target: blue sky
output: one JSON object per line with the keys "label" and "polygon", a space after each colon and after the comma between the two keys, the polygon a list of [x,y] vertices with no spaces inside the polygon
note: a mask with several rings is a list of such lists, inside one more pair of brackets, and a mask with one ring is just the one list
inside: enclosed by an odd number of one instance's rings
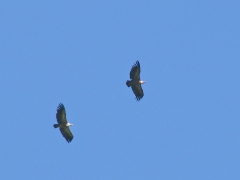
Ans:
{"label": "blue sky", "polygon": [[[125,0],[119,1],[44,1],[0,1],[0,69],[1,99],[0,103],[1,115],[1,153],[0,178],[8,180],[23,180],[27,179],[42,180],[58,179],[111,180],[198,180],[209,179],[214,180],[239,179],[240,175],[240,120],[239,102],[240,88],[239,84],[240,54],[240,30],[239,1],[208,0],[196,1],[141,1]],[[129,78],[129,71],[136,60],[140,61],[142,70],[141,78],[148,82],[142,86],[145,94],[139,103],[125,83]],[[57,129],[53,128],[57,106],[60,102],[65,105],[68,121],[74,124],[71,128],[74,138],[69,145]]]}

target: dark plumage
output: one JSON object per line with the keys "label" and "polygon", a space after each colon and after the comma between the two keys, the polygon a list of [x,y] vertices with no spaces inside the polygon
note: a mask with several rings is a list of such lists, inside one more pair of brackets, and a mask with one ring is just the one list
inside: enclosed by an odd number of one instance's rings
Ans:
{"label": "dark plumage", "polygon": [[57,108],[56,118],[58,123],[59,124],[53,124],[54,128],[58,128],[59,126],[60,130],[60,131],[65,139],[66,139],[68,143],[72,141],[73,137],[73,136],[69,128],[69,126],[71,126],[74,124],[69,124],[71,123],[67,122],[66,113],[64,105],[60,103]]}
{"label": "dark plumage", "polygon": [[134,65],[132,67],[130,73],[130,79],[132,80],[128,80],[126,83],[126,84],[129,88],[131,85],[132,90],[136,97],[136,100],[139,101],[144,95],[143,90],[141,84],[142,84],[146,83],[140,79],[140,74],[141,70],[139,61],[136,61]]}

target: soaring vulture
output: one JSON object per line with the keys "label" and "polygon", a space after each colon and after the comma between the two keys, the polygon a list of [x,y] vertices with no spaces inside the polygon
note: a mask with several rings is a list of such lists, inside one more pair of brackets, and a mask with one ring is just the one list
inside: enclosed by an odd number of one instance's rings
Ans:
{"label": "soaring vulture", "polygon": [[57,108],[56,118],[58,123],[59,124],[53,124],[54,128],[58,128],[59,127],[61,132],[63,136],[67,141],[68,143],[72,141],[73,137],[73,136],[69,128],[69,126],[70,126],[74,125],[69,123],[69,121],[68,123],[66,117],[66,113],[64,105],[60,103]]}
{"label": "soaring vulture", "polygon": [[139,61],[136,61],[134,65],[132,67],[130,73],[130,78],[131,80],[126,82],[126,84],[129,88],[131,85],[132,90],[136,97],[136,100],[139,101],[144,95],[141,85],[142,83],[143,85],[146,81],[141,80],[140,77],[140,71],[141,73],[140,65]]}

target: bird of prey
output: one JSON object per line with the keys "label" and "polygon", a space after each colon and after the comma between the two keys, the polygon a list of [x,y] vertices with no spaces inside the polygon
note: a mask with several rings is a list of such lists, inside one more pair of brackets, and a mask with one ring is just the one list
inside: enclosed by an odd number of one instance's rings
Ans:
{"label": "bird of prey", "polygon": [[74,124],[71,124],[68,122],[67,121],[65,108],[63,104],[61,103],[60,103],[57,108],[56,118],[58,123],[59,124],[53,124],[54,128],[58,128],[59,126],[60,130],[60,131],[65,139],[66,139],[68,143],[72,141],[73,137],[73,136],[69,128],[69,126],[71,126]]}
{"label": "bird of prey", "polygon": [[144,95],[141,85],[142,83],[143,85],[146,81],[141,80],[140,77],[140,71],[141,73],[140,65],[139,61],[136,61],[134,65],[132,67],[130,73],[130,79],[132,80],[128,80],[126,83],[126,84],[129,88],[131,85],[132,90],[136,97],[136,100],[139,101]]}

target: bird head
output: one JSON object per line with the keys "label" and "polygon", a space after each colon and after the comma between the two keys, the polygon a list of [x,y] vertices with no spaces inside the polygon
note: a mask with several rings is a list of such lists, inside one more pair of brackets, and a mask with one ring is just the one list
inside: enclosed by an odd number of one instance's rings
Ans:
{"label": "bird head", "polygon": [[142,84],[146,83],[146,81],[140,80],[139,83]]}
{"label": "bird head", "polygon": [[74,124],[67,123],[66,126],[72,126]]}

